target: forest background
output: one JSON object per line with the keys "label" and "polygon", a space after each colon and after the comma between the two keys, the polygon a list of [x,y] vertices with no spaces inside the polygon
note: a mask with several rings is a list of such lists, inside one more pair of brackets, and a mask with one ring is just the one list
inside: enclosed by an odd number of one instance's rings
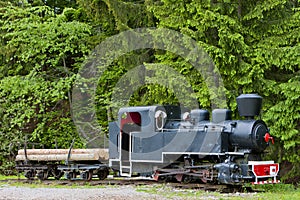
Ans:
{"label": "forest background", "polygon": [[[300,175],[300,31],[300,0],[181,0],[37,0],[18,0],[0,1],[0,154],[0,173],[9,174],[14,172],[14,158],[19,145],[23,143],[25,139],[31,142],[44,144],[46,148],[68,148],[74,137],[76,147],[83,147],[90,141],[83,141],[79,136],[73,122],[70,107],[72,103],[71,92],[77,74],[84,61],[95,47],[107,38],[120,32],[136,28],[154,27],[171,29],[191,37],[206,51],[213,60],[221,75],[226,89],[227,107],[233,110],[234,116],[238,117],[235,97],[242,93],[257,93],[264,98],[263,103],[262,119],[267,122],[275,139],[275,145],[271,145],[266,156],[280,163],[282,179],[288,182],[299,183]],[[169,52],[152,49],[147,49],[128,53],[113,62],[100,78],[96,94],[96,102],[97,119],[102,128],[102,134],[107,134],[107,126],[109,121],[115,120],[111,110],[111,100],[112,90],[121,76],[134,67],[146,63],[163,63],[170,66],[188,80],[195,94],[201,108],[210,109],[212,100],[201,74],[182,58]],[[145,84],[131,95],[129,105],[175,104],[178,102],[171,88],[163,87],[157,84]]]}

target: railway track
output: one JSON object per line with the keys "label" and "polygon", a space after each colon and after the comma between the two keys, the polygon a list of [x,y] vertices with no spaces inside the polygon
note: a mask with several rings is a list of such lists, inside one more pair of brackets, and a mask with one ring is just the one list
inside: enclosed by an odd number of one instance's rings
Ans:
{"label": "railway track", "polygon": [[215,185],[211,184],[193,183],[189,183],[167,182],[159,182],[149,179],[131,179],[127,178],[111,179],[99,180],[93,179],[89,181],[81,180],[57,180],[51,179],[42,181],[37,179],[32,180],[28,179],[18,178],[20,179],[11,179],[1,180],[0,182],[5,183],[12,184],[16,183],[33,184],[38,184],[47,186],[53,185],[72,186],[76,185],[77,186],[100,186],[98,185],[107,186],[119,186],[130,185],[134,186],[161,185],[165,185],[173,188],[180,189],[190,189],[208,191],[214,191],[222,193],[247,192],[260,192],[256,190],[254,191],[251,187],[247,187],[240,185],[235,186],[229,185]]}

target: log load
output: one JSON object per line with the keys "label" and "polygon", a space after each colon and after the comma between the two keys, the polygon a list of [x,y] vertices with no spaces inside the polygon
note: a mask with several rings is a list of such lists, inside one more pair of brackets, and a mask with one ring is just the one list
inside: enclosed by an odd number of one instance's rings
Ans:
{"label": "log load", "polygon": [[[68,157],[69,149],[28,149],[26,150],[27,154],[27,159],[33,161],[64,161],[68,159]],[[69,161],[107,161],[109,157],[108,154],[108,149],[104,149],[97,148],[93,149],[72,149]],[[20,149],[17,156],[16,157],[16,161],[25,161],[26,159],[25,153],[24,149]]]}

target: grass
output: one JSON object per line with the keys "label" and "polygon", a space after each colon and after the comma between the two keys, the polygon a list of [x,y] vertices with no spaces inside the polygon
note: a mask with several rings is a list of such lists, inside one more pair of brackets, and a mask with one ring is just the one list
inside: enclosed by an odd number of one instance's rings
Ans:
{"label": "grass", "polygon": [[35,180],[31,182],[18,182],[14,180],[21,179],[25,179],[26,181],[26,177],[22,175],[18,176],[8,176],[0,175],[0,187],[5,185],[5,186],[9,185],[10,186],[20,187],[37,188],[104,188],[109,187],[111,186],[103,185],[95,185],[97,186],[92,185],[88,182],[85,182],[84,184],[74,181],[70,181],[70,183],[65,185],[55,181],[52,183],[47,182],[47,183],[44,182],[39,180]]}
{"label": "grass", "polygon": [[0,173],[0,181],[3,181],[11,179],[16,179],[20,178],[24,179],[26,177],[22,175],[19,176],[15,175],[9,176],[1,175]]}
{"label": "grass", "polygon": [[235,193],[223,194],[216,192],[208,192],[201,190],[189,190],[185,189],[181,190],[175,189],[166,185],[143,186],[139,186],[136,190],[140,192],[144,192],[152,194],[159,194],[165,198],[174,199],[172,198],[181,199],[220,199],[220,200],[224,199],[243,200],[247,199],[252,200],[272,200],[276,199],[281,200],[296,200],[300,199],[300,188],[296,188],[292,185],[280,184],[274,185],[268,185],[254,186],[252,188],[263,192],[245,193]]}
{"label": "grass", "polygon": [[276,184],[274,185],[260,185],[254,186],[254,189],[258,189],[263,191],[265,192],[258,193],[256,199],[261,199],[272,200],[276,199],[281,200],[296,200],[300,199],[300,188],[296,188],[292,185],[286,184]]}
{"label": "grass", "polygon": [[182,189],[175,189],[171,187],[166,184],[158,184],[156,185],[138,186],[136,190],[136,191],[141,192],[143,192],[151,194],[159,195],[166,198],[171,199],[175,199],[173,198],[180,199],[185,199],[194,198],[201,199],[209,199],[210,197],[214,197],[214,199],[221,197],[221,194],[216,192],[206,192],[202,190]]}

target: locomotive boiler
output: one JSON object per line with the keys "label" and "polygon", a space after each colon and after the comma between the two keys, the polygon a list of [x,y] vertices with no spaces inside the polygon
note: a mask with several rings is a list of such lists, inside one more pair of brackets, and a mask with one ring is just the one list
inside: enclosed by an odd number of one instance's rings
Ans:
{"label": "locomotive boiler", "polygon": [[128,107],[119,109],[118,120],[109,124],[109,165],[113,170],[118,171],[120,176],[131,176],[135,175],[152,176],[156,179],[176,180],[186,182],[197,181],[226,184],[238,184],[246,182],[252,182],[256,184],[267,183],[278,183],[277,176],[280,166],[272,161],[262,161],[261,158],[265,150],[269,144],[274,142],[264,121],[254,118],[260,114],[262,103],[262,97],[255,94],[244,94],[237,97],[239,115],[245,119],[241,120],[233,120],[231,110],[225,109],[216,109],[212,111],[211,120],[208,110],[196,109],[187,111],[178,106],[158,106]]}

